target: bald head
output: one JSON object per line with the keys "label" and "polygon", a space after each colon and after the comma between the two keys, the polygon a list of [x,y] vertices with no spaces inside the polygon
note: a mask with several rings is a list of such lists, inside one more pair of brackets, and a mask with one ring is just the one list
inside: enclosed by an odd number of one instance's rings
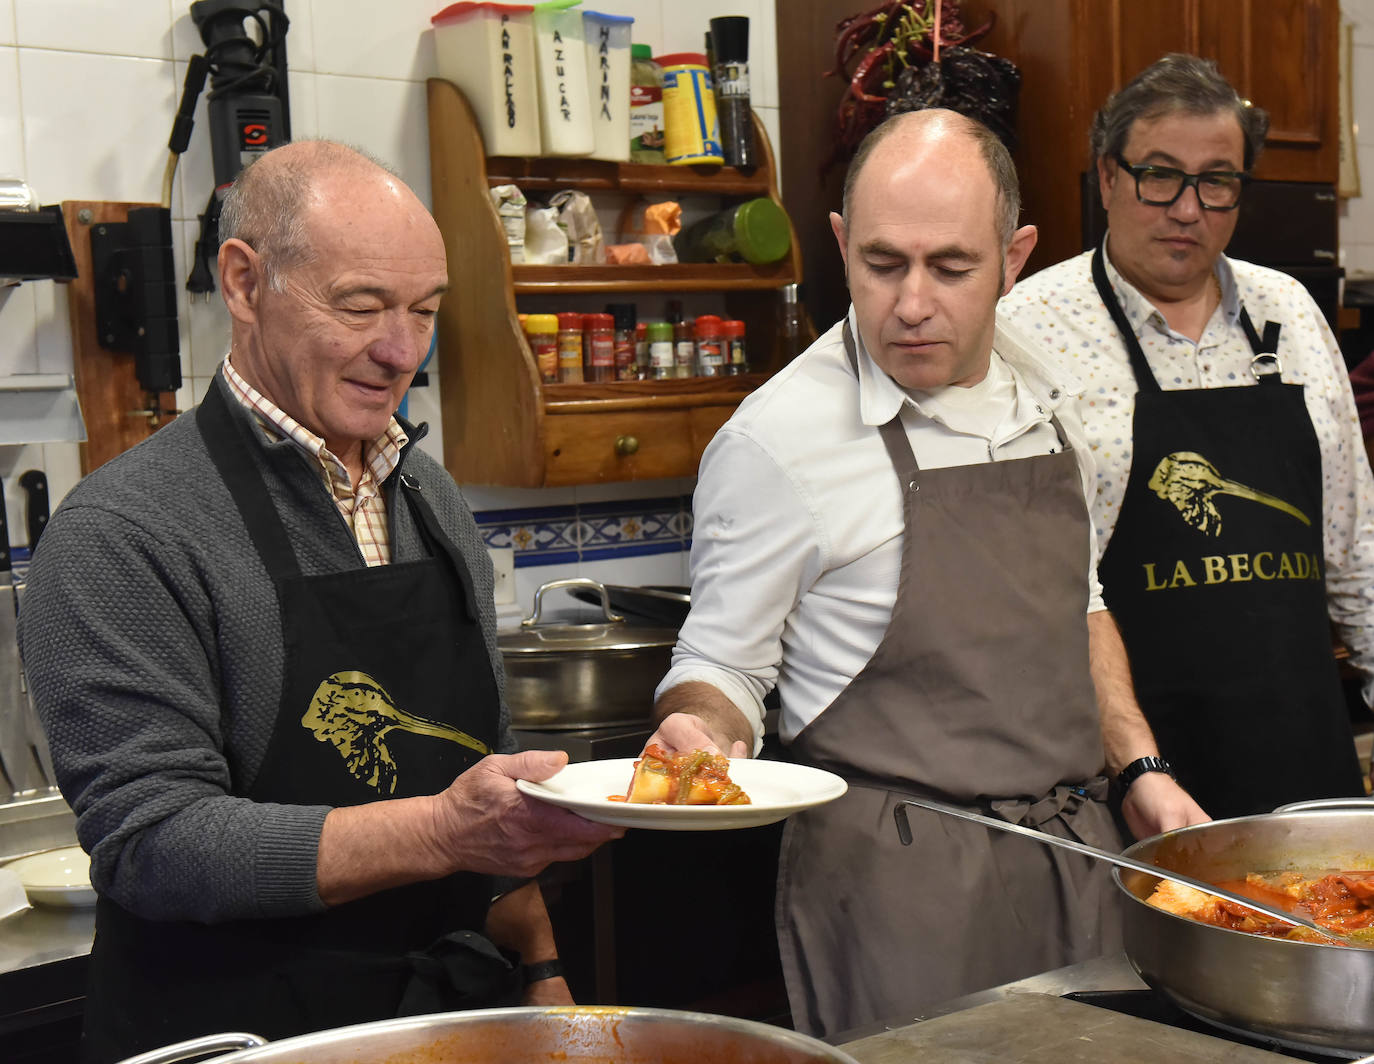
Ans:
{"label": "bald head", "polygon": [[222,206],[219,227],[220,242],[233,238],[241,240],[259,253],[269,286],[281,292],[286,272],[313,262],[318,253],[307,222],[313,207],[347,209],[348,189],[375,183],[390,186],[394,196],[424,209],[406,185],[383,163],[360,150],[324,139],[291,142],[257,157],[246,166],[229,189]]}
{"label": "bald head", "polygon": [[975,149],[985,165],[996,189],[996,226],[1003,248],[1008,246],[1015,231],[1020,209],[1019,185],[1015,166],[1007,149],[993,132],[980,122],[952,110],[929,108],[895,115],[874,128],[864,139],[850,164],[843,190],[842,212],[845,219],[851,218],[856,196],[862,196],[861,176],[869,164],[884,170],[911,158],[914,152],[950,154],[952,159],[969,147]]}

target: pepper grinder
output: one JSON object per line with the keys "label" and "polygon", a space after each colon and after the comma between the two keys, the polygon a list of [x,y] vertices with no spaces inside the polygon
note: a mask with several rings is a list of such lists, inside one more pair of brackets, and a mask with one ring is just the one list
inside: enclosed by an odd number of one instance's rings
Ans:
{"label": "pepper grinder", "polygon": [[714,59],[714,87],[725,164],[741,168],[754,167],[758,161],[754,140],[748,69],[748,46],[749,18],[742,16],[723,16],[709,19],[710,37]]}

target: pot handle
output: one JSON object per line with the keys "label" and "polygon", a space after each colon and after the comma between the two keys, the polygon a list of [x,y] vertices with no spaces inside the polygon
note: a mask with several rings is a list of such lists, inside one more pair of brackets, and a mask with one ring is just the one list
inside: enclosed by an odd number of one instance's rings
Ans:
{"label": "pot handle", "polygon": [[1351,797],[1341,798],[1318,799],[1302,801],[1286,804],[1275,809],[1274,813],[1281,813],[1345,808],[1368,809],[1374,808],[1374,797],[1365,798]]}
{"label": "pot handle", "polygon": [[579,577],[554,580],[541,585],[535,592],[532,614],[521,621],[521,627],[535,627],[541,622],[543,598],[546,592],[563,589],[581,589],[595,592],[599,595],[605,619],[609,622],[616,623],[625,620],[622,616],[612,612],[606,587],[599,582],[589,578]]}
{"label": "pot handle", "polygon": [[124,1059],[118,1064],[171,1064],[181,1061],[199,1058],[212,1053],[217,1054],[267,1045],[267,1040],[254,1034],[234,1032],[205,1036],[180,1042]]}

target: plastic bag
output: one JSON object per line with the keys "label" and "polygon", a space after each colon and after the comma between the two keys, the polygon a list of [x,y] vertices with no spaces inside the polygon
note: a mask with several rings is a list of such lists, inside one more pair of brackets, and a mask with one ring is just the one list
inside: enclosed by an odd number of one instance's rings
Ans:
{"label": "plastic bag", "polygon": [[566,265],[569,260],[569,247],[567,233],[558,223],[558,210],[554,207],[527,206],[525,213],[524,261],[529,264],[546,265]]}
{"label": "plastic bag", "polygon": [[511,264],[524,263],[526,198],[515,184],[505,184],[492,187],[489,192],[506,235]]}
{"label": "plastic bag", "polygon": [[550,199],[550,206],[558,210],[558,224],[566,233],[569,255],[568,261],[577,264],[601,264],[605,262],[604,241],[600,222],[589,196],[584,192],[568,190],[556,193]]}

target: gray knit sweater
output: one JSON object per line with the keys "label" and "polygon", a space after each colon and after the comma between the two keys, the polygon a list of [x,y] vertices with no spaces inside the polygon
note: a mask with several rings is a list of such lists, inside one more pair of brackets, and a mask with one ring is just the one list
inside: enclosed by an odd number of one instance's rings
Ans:
{"label": "gray knit sweater", "polygon": [[[299,915],[323,910],[316,888],[317,845],[327,807],[256,803],[229,793],[246,791],[261,765],[278,709],[283,669],[282,633],[274,590],[190,412],[83,479],[53,515],[32,561],[20,624],[20,643],[28,679],[51,746],[62,792],[77,814],[77,835],[92,859],[92,881],[98,890],[143,918],[205,921]],[[311,461],[291,442],[270,443],[257,431],[255,457],[306,576],[364,567],[357,545]],[[503,692],[504,677],[496,644],[491,565],[470,512],[448,472],[412,444],[401,467],[419,483],[445,530],[466,557],[493,668]],[[387,482],[393,560],[402,562],[427,556],[408,507],[394,496],[395,472]],[[502,694],[500,750],[514,750]],[[250,417],[225,390],[235,416]]]}

